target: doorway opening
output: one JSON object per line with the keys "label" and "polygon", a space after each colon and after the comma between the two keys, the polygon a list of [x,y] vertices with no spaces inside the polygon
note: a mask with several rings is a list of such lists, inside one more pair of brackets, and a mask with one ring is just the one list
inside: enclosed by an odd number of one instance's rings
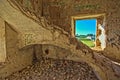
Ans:
{"label": "doorway opening", "polygon": [[106,46],[106,41],[105,26],[105,14],[96,14],[98,15],[93,15],[77,16],[72,16],[72,36],[78,39],[78,41],[80,41],[84,44],[91,48],[91,49],[98,50],[104,50],[104,49]]}

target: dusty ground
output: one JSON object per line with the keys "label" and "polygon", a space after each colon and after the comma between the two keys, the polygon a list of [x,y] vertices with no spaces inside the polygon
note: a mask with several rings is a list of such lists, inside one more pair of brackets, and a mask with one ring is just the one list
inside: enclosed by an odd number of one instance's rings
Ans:
{"label": "dusty ground", "polygon": [[98,80],[97,78],[92,70],[92,68],[85,63],[83,62],[76,62],[72,61],[60,60],[48,59],[42,58],[41,61],[37,62],[39,61],[35,62],[32,66],[29,66],[25,69],[21,71],[15,73],[5,79],[2,80]]}

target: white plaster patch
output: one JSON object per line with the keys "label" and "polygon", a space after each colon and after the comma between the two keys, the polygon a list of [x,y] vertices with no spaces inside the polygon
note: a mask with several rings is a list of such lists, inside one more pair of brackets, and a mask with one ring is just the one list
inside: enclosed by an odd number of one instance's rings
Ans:
{"label": "white plaster patch", "polygon": [[101,32],[100,36],[98,36],[99,39],[101,43],[101,45],[102,51],[106,46],[106,39],[105,30],[101,24],[98,24],[98,29],[102,31]]}

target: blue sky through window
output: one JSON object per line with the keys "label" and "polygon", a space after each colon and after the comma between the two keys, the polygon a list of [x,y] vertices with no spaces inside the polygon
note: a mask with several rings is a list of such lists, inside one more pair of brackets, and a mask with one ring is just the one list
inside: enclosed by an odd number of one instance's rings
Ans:
{"label": "blue sky through window", "polygon": [[80,35],[83,35],[92,34],[96,35],[96,26],[97,20],[95,19],[85,19],[83,20],[76,20],[75,23],[75,34],[78,35],[76,34]]}

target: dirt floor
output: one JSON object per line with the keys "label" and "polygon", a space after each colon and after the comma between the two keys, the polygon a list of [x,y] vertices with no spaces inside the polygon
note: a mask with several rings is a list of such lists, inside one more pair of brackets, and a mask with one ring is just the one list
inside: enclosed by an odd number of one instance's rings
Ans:
{"label": "dirt floor", "polygon": [[34,64],[30,66],[29,66],[25,69],[21,71],[15,73],[5,79],[2,80],[98,80],[93,71],[92,68],[85,63],[83,62],[76,62],[72,61],[60,60],[56,59],[58,60],[53,59],[43,58],[41,58],[41,61],[37,61],[33,62]]}

